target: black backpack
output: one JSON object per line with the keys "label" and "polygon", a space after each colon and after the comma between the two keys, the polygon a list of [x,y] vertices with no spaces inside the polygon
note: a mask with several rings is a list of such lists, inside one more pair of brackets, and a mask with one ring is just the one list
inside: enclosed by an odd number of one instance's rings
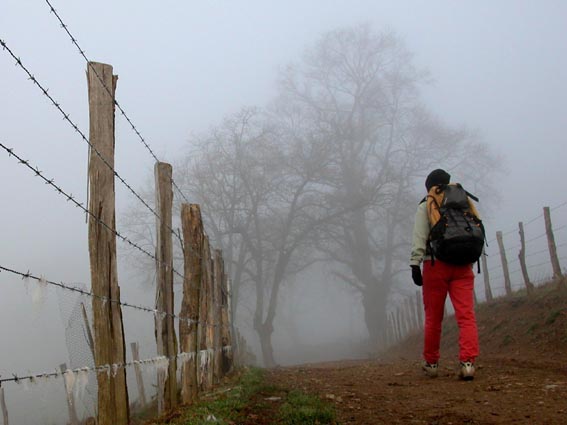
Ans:
{"label": "black backpack", "polygon": [[429,220],[432,227],[428,239],[428,251],[432,258],[432,264],[436,258],[449,264],[460,265],[472,264],[478,261],[483,251],[485,240],[485,233],[483,225],[471,200],[472,199],[478,202],[478,198],[470,194],[459,184],[446,184],[432,187],[427,197],[427,208]]}

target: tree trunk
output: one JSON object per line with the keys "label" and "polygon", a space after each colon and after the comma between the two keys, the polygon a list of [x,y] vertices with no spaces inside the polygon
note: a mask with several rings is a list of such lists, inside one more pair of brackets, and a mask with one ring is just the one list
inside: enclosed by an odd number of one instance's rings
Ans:
{"label": "tree trunk", "polygon": [[371,350],[377,350],[383,343],[387,326],[386,301],[386,297],[382,295],[382,288],[378,287],[375,285],[362,292],[362,303],[364,310],[364,318],[369,336],[369,342]]}
{"label": "tree trunk", "polygon": [[264,367],[269,368],[275,367],[276,365],[272,343],[273,326],[264,324],[257,330],[260,340],[261,349],[263,362]]}

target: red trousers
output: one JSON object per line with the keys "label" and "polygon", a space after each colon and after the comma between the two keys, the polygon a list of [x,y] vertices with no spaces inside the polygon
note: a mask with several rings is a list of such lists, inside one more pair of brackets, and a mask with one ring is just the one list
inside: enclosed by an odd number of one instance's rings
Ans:
{"label": "red trousers", "polygon": [[478,334],[474,309],[474,273],[470,265],[462,266],[451,265],[435,259],[434,265],[429,261],[425,261],[423,267],[423,298],[425,310],[425,325],[423,358],[429,363],[436,363],[440,357],[439,353],[445,302],[448,293],[455,311],[455,315],[459,329],[459,361],[473,361],[479,354]]}

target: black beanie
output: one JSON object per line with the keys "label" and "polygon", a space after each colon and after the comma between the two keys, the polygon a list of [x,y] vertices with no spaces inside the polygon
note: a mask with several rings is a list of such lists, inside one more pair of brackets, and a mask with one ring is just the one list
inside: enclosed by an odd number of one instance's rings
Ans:
{"label": "black beanie", "polygon": [[434,186],[445,184],[449,184],[450,180],[450,176],[445,170],[441,169],[436,169],[429,174],[426,179],[425,184],[426,188],[428,192]]}

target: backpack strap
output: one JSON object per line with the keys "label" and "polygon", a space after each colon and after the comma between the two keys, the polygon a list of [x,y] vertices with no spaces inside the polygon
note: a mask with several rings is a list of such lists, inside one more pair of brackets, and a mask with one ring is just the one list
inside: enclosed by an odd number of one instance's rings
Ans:
{"label": "backpack strap", "polygon": [[469,198],[473,199],[474,201],[479,202],[479,198],[469,192],[465,190],[465,192]]}

